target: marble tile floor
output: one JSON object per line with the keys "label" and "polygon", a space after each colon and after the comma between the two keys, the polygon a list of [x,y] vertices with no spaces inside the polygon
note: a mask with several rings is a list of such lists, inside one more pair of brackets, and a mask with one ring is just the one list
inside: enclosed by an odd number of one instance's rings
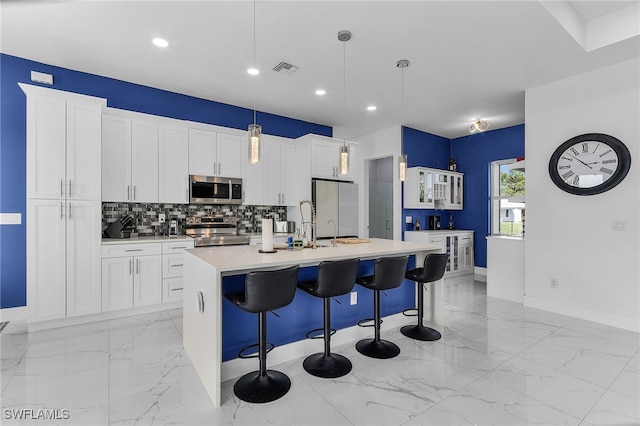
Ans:
{"label": "marble tile floor", "polygon": [[[354,368],[348,376],[329,380],[309,376],[302,368],[301,359],[270,367],[287,373],[293,382],[289,394],[270,404],[246,404],[233,396],[233,380],[223,383],[223,407],[214,409],[182,348],[181,309],[27,334],[24,324],[10,323],[0,335],[1,391],[2,424],[117,425],[121,424],[194,425],[407,425],[640,425],[640,334],[530,308],[486,296],[486,285],[468,276],[446,280],[447,320],[441,341],[419,342],[403,337],[397,329],[383,332],[383,337],[400,345],[402,354],[391,360],[368,359],[356,352],[353,343],[333,348],[351,359]],[[21,414],[32,418],[15,419]]]}

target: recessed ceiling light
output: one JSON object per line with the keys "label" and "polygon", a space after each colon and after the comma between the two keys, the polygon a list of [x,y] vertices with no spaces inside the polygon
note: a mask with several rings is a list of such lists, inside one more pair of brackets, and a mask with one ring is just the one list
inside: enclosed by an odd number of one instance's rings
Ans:
{"label": "recessed ceiling light", "polygon": [[249,68],[248,70],[247,68],[247,73],[253,76],[257,75],[261,72],[256,68]]}
{"label": "recessed ceiling light", "polygon": [[164,48],[168,47],[169,43],[164,39],[160,38],[154,38],[152,43],[158,47]]}
{"label": "recessed ceiling light", "polygon": [[315,91],[315,94],[321,96],[326,94],[326,91],[322,89],[319,89]]}
{"label": "recessed ceiling light", "polygon": [[369,107],[368,105],[366,109],[369,111],[374,111],[378,108],[374,105],[370,105]]}

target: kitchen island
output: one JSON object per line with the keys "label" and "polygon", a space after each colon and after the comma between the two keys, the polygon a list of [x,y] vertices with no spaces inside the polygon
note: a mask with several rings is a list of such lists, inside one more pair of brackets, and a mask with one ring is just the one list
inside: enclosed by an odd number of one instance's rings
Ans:
{"label": "kitchen island", "polygon": [[[211,399],[215,407],[220,406],[220,395],[222,352],[222,278],[226,276],[241,275],[252,271],[276,269],[297,265],[302,268],[315,266],[324,261],[358,258],[365,260],[388,256],[407,255],[416,255],[416,265],[422,265],[425,254],[441,252],[443,248],[438,245],[379,239],[371,239],[371,243],[357,244],[340,244],[336,247],[320,247],[316,249],[282,250],[272,254],[260,254],[256,246],[203,247],[185,251],[184,262],[183,325],[183,342],[185,350]],[[426,310],[430,312],[432,322],[442,325],[443,290],[441,281],[434,284],[425,301]]]}

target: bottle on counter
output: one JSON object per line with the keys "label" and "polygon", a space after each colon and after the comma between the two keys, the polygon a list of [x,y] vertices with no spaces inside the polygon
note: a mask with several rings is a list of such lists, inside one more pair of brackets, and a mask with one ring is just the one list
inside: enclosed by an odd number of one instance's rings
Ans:
{"label": "bottle on counter", "polygon": [[448,228],[450,229],[454,229],[454,222],[452,214],[449,215],[448,224]]}

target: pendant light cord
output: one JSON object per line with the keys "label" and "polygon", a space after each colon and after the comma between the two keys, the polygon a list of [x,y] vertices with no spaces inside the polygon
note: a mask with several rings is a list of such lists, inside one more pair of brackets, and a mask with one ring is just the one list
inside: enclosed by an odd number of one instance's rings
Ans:
{"label": "pendant light cord", "polygon": [[[253,3],[253,66],[256,67],[256,0],[254,0]],[[254,88],[253,93],[254,91],[253,100],[253,124],[256,125],[256,82],[254,78],[253,84]]]}
{"label": "pendant light cord", "polygon": [[[343,120],[345,116],[346,118],[346,42],[347,41],[343,42]],[[344,130],[343,133],[343,145],[346,146],[346,136]]]}

